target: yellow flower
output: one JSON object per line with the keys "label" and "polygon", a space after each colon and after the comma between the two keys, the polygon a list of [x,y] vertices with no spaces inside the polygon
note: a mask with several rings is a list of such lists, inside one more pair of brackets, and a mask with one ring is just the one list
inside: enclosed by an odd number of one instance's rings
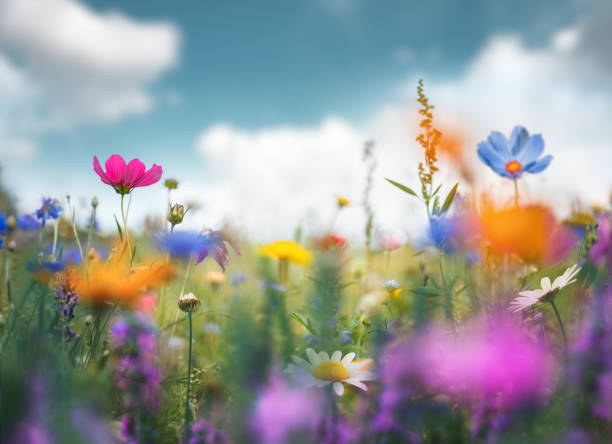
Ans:
{"label": "yellow flower", "polygon": [[349,200],[341,196],[337,196],[337,204],[339,208],[342,208],[350,205],[351,203]]}
{"label": "yellow flower", "polygon": [[312,259],[312,253],[309,251],[301,247],[297,242],[291,241],[277,241],[261,247],[260,252],[261,254],[271,256],[281,260],[287,260],[301,265],[308,264]]}
{"label": "yellow flower", "polygon": [[224,273],[219,271],[210,271],[206,273],[205,278],[208,283],[212,286],[217,286],[225,282],[226,281],[226,277]]}

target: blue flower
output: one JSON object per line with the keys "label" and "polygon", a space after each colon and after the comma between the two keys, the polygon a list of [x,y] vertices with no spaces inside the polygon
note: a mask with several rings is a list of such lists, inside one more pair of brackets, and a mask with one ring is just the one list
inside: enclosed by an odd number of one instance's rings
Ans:
{"label": "blue flower", "polygon": [[234,238],[226,232],[222,230],[216,231],[208,230],[203,235],[203,243],[202,247],[198,252],[196,256],[196,264],[197,264],[204,260],[207,256],[211,256],[219,265],[224,271],[230,260],[230,256],[226,244],[230,244],[236,253],[240,255],[240,250]]}
{"label": "blue flower", "polygon": [[30,214],[19,216],[17,220],[17,224],[20,229],[31,231],[37,230],[40,228],[40,224],[36,218]]}
{"label": "blue flower", "polygon": [[456,218],[448,216],[431,217],[429,231],[429,244],[443,251],[450,253],[454,252],[456,249],[454,242],[459,231],[459,225]]}
{"label": "blue flower", "polygon": [[160,249],[168,253],[175,258],[190,259],[192,255],[201,250],[206,245],[204,236],[197,232],[183,231],[175,231],[163,235],[159,238],[157,244]]}
{"label": "blue flower", "polygon": [[3,211],[1,212],[0,213],[0,234],[5,234],[7,230],[6,217],[5,212]]}
{"label": "blue flower", "polygon": [[547,168],[553,158],[550,154],[540,158],[544,148],[544,140],[540,134],[535,134],[531,136],[523,126],[517,126],[513,129],[509,142],[502,133],[495,131],[491,132],[487,140],[479,143],[477,153],[480,159],[498,174],[503,177],[515,179],[519,177],[525,172],[534,173],[538,173]]}
{"label": "blue flower", "polygon": [[57,200],[49,198],[43,198],[41,208],[36,210],[35,214],[37,218],[41,221],[44,227],[47,218],[58,219],[60,214],[62,210],[61,206],[57,205]]}

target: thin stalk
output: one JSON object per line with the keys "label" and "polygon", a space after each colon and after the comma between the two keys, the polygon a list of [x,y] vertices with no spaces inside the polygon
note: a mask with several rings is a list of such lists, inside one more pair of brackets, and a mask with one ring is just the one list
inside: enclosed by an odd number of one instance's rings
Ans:
{"label": "thin stalk", "polygon": [[552,307],[555,314],[562,334],[564,345],[564,352],[567,353],[568,343],[567,337],[563,322],[562,321],[554,300],[555,299],[550,299],[549,301]]}
{"label": "thin stalk", "polygon": [[59,224],[59,220],[56,219],[54,222],[54,234],[52,248],[52,252],[51,252],[53,260],[54,262],[56,259],[56,252],[58,236]]}
{"label": "thin stalk", "polygon": [[86,247],[86,253],[88,253],[90,249],[91,245],[91,241],[93,236],[94,226],[96,214],[96,206],[92,207],[92,211],[90,221],[90,225],[88,229],[88,233]]}
{"label": "thin stalk", "polygon": [[[68,198],[68,204],[69,210],[71,214],[71,223],[76,243],[83,263],[85,263],[83,250],[80,241],[76,225],[75,209],[72,209],[70,204],[70,200]],[[54,249],[53,254],[55,250],[55,246]],[[57,226],[57,221],[56,224]]]}
{"label": "thin stalk", "polygon": [[191,379],[192,351],[192,315],[191,311],[188,312],[189,326],[189,338],[188,361],[187,386],[186,394],[185,407],[184,441],[187,442],[189,439],[189,424],[190,420],[189,407],[190,385]]}
{"label": "thin stalk", "polygon": [[11,254],[9,250],[7,248],[5,255],[5,287],[7,294],[7,314],[12,302],[11,300],[10,281],[10,266]]}
{"label": "thin stalk", "polygon": [[516,178],[514,178],[514,185],[515,193],[514,200],[515,208],[519,209],[519,195],[518,186],[518,182]]}
{"label": "thin stalk", "polygon": [[[179,295],[179,297],[184,294],[185,289],[189,274],[192,267],[193,258],[190,258],[184,278],[184,279],[181,291]],[[174,319],[172,333],[171,331],[171,336],[174,336],[176,325],[180,311],[180,310],[177,305],[176,312],[176,314]]]}
{"label": "thin stalk", "polygon": [[129,237],[129,233],[127,227],[127,222],[124,207],[124,198],[125,194],[121,194],[121,212],[122,220],[124,227],[125,239],[127,246],[130,259],[131,262],[132,258],[132,251],[130,242]]}

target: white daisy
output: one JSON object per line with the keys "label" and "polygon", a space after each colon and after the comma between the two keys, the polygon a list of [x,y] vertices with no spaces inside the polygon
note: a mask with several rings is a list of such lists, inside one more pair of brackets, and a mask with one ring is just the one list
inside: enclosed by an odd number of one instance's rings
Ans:
{"label": "white daisy", "polygon": [[348,383],[366,391],[367,387],[362,381],[374,380],[374,374],[366,369],[374,361],[367,359],[354,361],[355,353],[347,353],[343,358],[341,352],[337,350],[330,357],[327,352],[323,351],[316,353],[312,348],[307,348],[306,353],[308,361],[296,356],[291,356],[294,363],[289,365],[285,372],[302,382],[304,386],[309,387],[315,386],[322,387],[332,384],[333,391],[339,396],[344,393],[344,387],[343,383]]}
{"label": "white daisy", "polygon": [[576,281],[575,277],[580,270],[579,266],[575,264],[566,270],[562,275],[557,277],[552,283],[549,277],[542,278],[541,283],[541,289],[523,291],[519,293],[521,295],[511,302],[510,310],[514,312],[520,311],[539,302],[545,301],[558,293],[558,291]]}

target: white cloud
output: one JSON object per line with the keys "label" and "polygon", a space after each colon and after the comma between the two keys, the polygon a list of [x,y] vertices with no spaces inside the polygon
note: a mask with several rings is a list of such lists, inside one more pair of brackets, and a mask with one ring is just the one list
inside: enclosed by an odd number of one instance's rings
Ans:
{"label": "white cloud", "polygon": [[0,140],[0,153],[3,158],[7,158],[25,160],[31,159],[36,156],[38,149],[37,143],[35,141],[26,139],[10,139],[6,140]]}
{"label": "white cloud", "polygon": [[[193,197],[201,196],[216,217],[226,214],[238,216],[250,233],[265,239],[290,236],[295,226],[310,214],[316,213],[322,223],[311,228],[324,230],[326,221],[333,219],[333,195],[340,192],[359,202],[366,170],[360,160],[363,141],[371,137],[377,141],[378,168],[374,185],[373,198],[379,223],[414,230],[424,222],[424,211],[415,199],[403,194],[384,182],[383,177],[387,176],[416,187],[418,183],[416,168],[421,155],[414,139],[417,133],[414,100],[416,79],[411,79],[403,93],[411,98],[406,105],[386,106],[375,113],[364,127],[359,128],[342,119],[331,117],[316,126],[305,128],[281,127],[249,131],[224,124],[216,125],[204,131],[198,139],[197,148],[213,177],[189,181]],[[426,90],[435,106],[438,121],[451,122],[462,129],[481,187],[506,198],[512,195],[512,185],[479,163],[475,155],[475,143],[486,138],[492,129],[509,133],[515,124],[525,125],[532,133],[543,133],[546,143],[546,152],[554,154],[555,160],[544,173],[521,180],[522,193],[527,196],[544,197],[563,212],[567,212],[573,199],[581,198],[587,202],[605,202],[612,185],[609,167],[612,163],[609,123],[612,119],[612,96],[609,91],[594,90],[588,81],[588,72],[575,65],[576,57],[571,45],[579,45],[578,34],[557,34],[549,46],[530,49],[517,36],[493,36],[469,65],[463,75],[452,81],[427,81]],[[364,222],[361,209],[353,208],[342,215],[337,226],[348,235],[359,235]],[[450,185],[456,178],[451,172],[445,177],[443,168],[440,178]]]}
{"label": "white cloud", "polygon": [[[169,23],[142,23],[115,12],[99,13],[74,0],[0,0],[0,46],[5,55],[0,54],[0,90],[6,85],[17,85],[18,105],[0,110],[0,120],[17,122],[30,131],[39,131],[68,127],[82,123],[115,121],[127,115],[147,112],[156,102],[148,87],[177,62],[180,38],[177,29]],[[26,100],[24,91],[31,91]],[[25,83],[32,88],[24,88]]]}

